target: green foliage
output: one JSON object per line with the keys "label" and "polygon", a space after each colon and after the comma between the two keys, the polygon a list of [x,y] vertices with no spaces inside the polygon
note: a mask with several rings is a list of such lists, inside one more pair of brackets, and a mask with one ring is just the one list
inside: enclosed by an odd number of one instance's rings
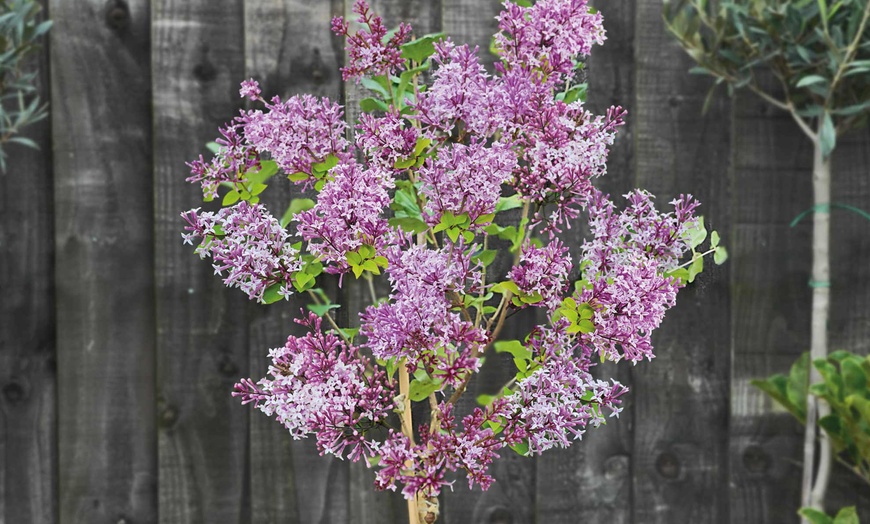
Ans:
{"label": "green foliage", "polygon": [[[822,382],[809,386],[809,393],[826,402],[830,407],[830,414],[820,419],[819,426],[827,433],[834,451],[856,473],[870,483],[870,356],[861,356],[840,350],[832,353],[825,359],[814,360],[813,365],[822,377]],[[803,424],[806,420],[806,401],[808,378],[809,353],[804,353],[792,367],[789,376],[778,374],[763,380],[755,380],[751,383],[759,388],[794,415]]]}
{"label": "green foliage", "polygon": [[687,229],[684,238],[692,249],[692,258],[687,262],[667,274],[680,279],[682,283],[692,283],[699,273],[703,273],[704,263],[704,256],[712,253],[715,265],[722,265],[729,257],[726,248],[720,244],[720,235],[714,230],[709,233],[709,249],[703,252],[697,250],[704,242],[708,236],[703,216],[697,218],[694,228]]}
{"label": "green foliage", "polygon": [[[728,0],[717,2],[706,0],[673,0],[665,4],[664,16],[667,27],[698,65],[691,72],[712,75],[717,85],[726,84],[730,95],[737,88],[747,87],[777,106],[790,111],[800,120],[805,131],[815,127],[825,157],[834,149],[837,136],[847,130],[866,124],[870,107],[870,32],[868,28],[870,5],[867,0]],[[762,79],[772,75],[777,84],[772,91]]]}
{"label": "green foliage", "polygon": [[855,506],[850,506],[841,509],[833,518],[818,510],[811,508],[801,508],[797,513],[813,524],[858,524],[860,523]]}
{"label": "green foliage", "polygon": [[348,252],[346,256],[346,260],[356,278],[359,278],[365,271],[378,276],[381,268],[386,268],[388,264],[388,260],[383,256],[376,256],[375,248],[369,245],[362,245],[356,252]]}
{"label": "green foliage", "polygon": [[47,105],[41,103],[37,91],[37,72],[32,70],[32,65],[27,59],[39,49],[38,41],[51,29],[52,21],[38,21],[41,8],[38,2],[31,0],[13,0],[0,3],[0,169],[5,171],[7,154],[4,147],[8,143],[15,143],[38,150],[38,145],[30,139],[18,135],[26,127],[47,117]]}

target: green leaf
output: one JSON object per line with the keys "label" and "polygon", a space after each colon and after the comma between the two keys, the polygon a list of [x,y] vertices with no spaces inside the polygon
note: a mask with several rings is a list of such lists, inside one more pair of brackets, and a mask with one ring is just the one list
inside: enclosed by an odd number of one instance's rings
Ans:
{"label": "green leaf", "polygon": [[222,201],[222,206],[229,206],[235,204],[241,198],[241,194],[236,190],[232,190],[227,193],[224,197]]}
{"label": "green leaf", "polygon": [[426,35],[406,43],[401,46],[402,52],[402,58],[419,63],[423,62],[435,52],[434,43],[444,37],[445,33],[441,32]]}
{"label": "green leaf", "polygon": [[385,112],[389,110],[389,106],[383,101],[373,98],[365,98],[360,100],[359,104],[362,111],[368,113],[380,110]]}
{"label": "green leaf", "polygon": [[397,169],[406,169],[411,167],[416,164],[416,157],[411,157],[406,159],[398,160],[395,162],[393,167]]}
{"label": "green leaf", "polygon": [[524,456],[528,456],[529,450],[529,445],[527,441],[524,441],[515,445],[511,445],[510,448],[518,454]]}
{"label": "green leaf", "polygon": [[451,227],[446,230],[447,237],[448,236],[453,243],[456,243],[460,234],[461,234],[461,230],[459,228],[455,227]]}
{"label": "green leaf", "polygon": [[424,232],[428,229],[427,224],[422,220],[416,218],[402,217],[388,219],[388,223],[393,227],[402,229],[404,231],[416,234]]}
{"label": "green leaf", "polygon": [[509,291],[515,295],[519,295],[520,291],[516,283],[512,281],[504,281],[497,283],[493,286],[492,291],[496,293],[501,293],[503,294],[507,291]]}
{"label": "green leaf", "polygon": [[[363,77],[359,82],[366,88],[381,95],[385,98],[389,99],[389,93],[387,88],[384,83],[375,80],[367,77]],[[382,76],[381,78],[383,82],[387,82],[386,78]]]}
{"label": "green leaf", "polygon": [[497,250],[483,250],[477,254],[472,257],[472,261],[481,263],[485,267],[489,266],[494,260],[497,254]]}
{"label": "green leaf", "polygon": [[271,177],[275,175],[278,171],[278,167],[276,162],[272,160],[264,160],[260,162],[261,167],[259,171],[248,173],[246,174],[246,178],[253,184],[263,184]]}
{"label": "green leaf", "polygon": [[478,405],[483,406],[488,406],[499,396],[495,395],[487,395],[483,394],[476,397],[476,401]]}
{"label": "green leaf", "polygon": [[531,359],[532,355],[531,351],[524,346],[519,340],[511,340],[509,341],[498,341],[494,343],[494,347],[497,353],[510,353],[514,358],[521,359]]}
{"label": "green leaf", "polygon": [[431,144],[431,139],[420,137],[418,139],[415,147],[414,156],[420,156],[426,148],[427,149]]}
{"label": "green leaf", "polygon": [[492,222],[495,216],[495,214],[485,214],[478,216],[476,220],[475,218],[474,224],[480,225],[483,224]]}
{"label": "green leaf", "polygon": [[712,231],[710,235],[710,244],[711,248],[716,248],[719,244],[720,239],[719,235],[717,231]]}
{"label": "green leaf", "polygon": [[828,516],[820,511],[813,508],[805,507],[799,510],[798,514],[805,518],[812,524],[832,524],[833,520]]}
{"label": "green leaf", "polygon": [[326,173],[338,164],[339,160],[337,156],[333,154],[329,154],[323,161],[312,165],[312,169],[317,173]]}
{"label": "green leaf", "polygon": [[728,254],[726,248],[723,246],[717,246],[713,254],[713,260],[716,265],[720,265],[724,263],[728,258]]}
{"label": "green leaf", "polygon": [[313,200],[305,198],[298,199],[292,199],[288,207],[280,221],[281,227],[286,227],[295,215],[300,212],[313,208],[316,204]]}
{"label": "green leaf", "polygon": [[797,82],[796,87],[801,88],[811,85],[822,83],[827,84],[828,80],[824,77],[819,75],[815,75],[811,74],[803,77]]}
{"label": "green leaf", "polygon": [[692,263],[688,268],[688,282],[692,283],[697,275],[703,272],[704,260],[702,256],[697,256]]}
{"label": "green leaf", "polygon": [[309,179],[310,175],[306,173],[302,172],[298,172],[289,174],[287,178],[292,182],[296,183],[304,181]]}
{"label": "green leaf", "polygon": [[689,243],[690,247],[694,249],[698,246],[703,243],[706,238],[707,234],[704,224],[704,220],[703,216],[697,218],[696,226],[692,229],[688,230],[689,234]]}
{"label": "green leaf", "polygon": [[822,126],[819,136],[820,143],[823,157],[828,157],[835,147],[836,143],[836,132],[831,114],[825,111]]}
{"label": "green leaf", "polygon": [[263,299],[263,303],[270,304],[284,299],[284,297],[279,294],[279,290],[280,290],[283,284],[281,283],[276,283],[271,285],[264,290]]}
{"label": "green leaf", "polygon": [[577,325],[580,329],[580,332],[586,334],[594,332],[596,328],[593,322],[587,319],[583,319],[578,322]]}
{"label": "green leaf", "polygon": [[306,307],[311,311],[322,318],[328,311],[332,309],[336,309],[342,307],[338,304],[324,304],[320,305],[316,304],[308,304]]}
{"label": "green leaf", "polygon": [[409,397],[411,401],[419,402],[429,397],[430,394],[439,390],[441,385],[441,379],[436,379],[434,380],[427,377],[427,380],[422,381],[416,380],[411,381],[409,391]]}
{"label": "green leaf", "polygon": [[519,196],[515,194],[507,197],[500,197],[498,202],[495,208],[495,213],[499,213],[499,212],[512,209],[519,208],[523,206],[523,202]]}
{"label": "green leaf", "polygon": [[857,512],[855,506],[849,506],[843,508],[838,512],[833,521],[833,524],[860,524]]}
{"label": "green leaf", "polygon": [[221,146],[216,142],[213,141],[211,142],[206,143],[206,148],[210,150],[213,154],[218,154],[220,150]]}
{"label": "green leaf", "polygon": [[558,94],[561,95],[561,99],[557,95],[557,99],[560,99],[565,103],[569,104],[579,100],[585,103],[587,95],[588,85],[586,82],[581,84],[578,84],[571,87],[566,91]]}

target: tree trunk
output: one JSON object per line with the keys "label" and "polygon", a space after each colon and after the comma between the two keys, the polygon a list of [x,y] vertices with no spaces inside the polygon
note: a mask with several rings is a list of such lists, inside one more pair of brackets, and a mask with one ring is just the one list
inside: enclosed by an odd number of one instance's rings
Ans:
{"label": "tree trunk", "polygon": [[[822,155],[821,140],[817,137],[813,140],[814,150],[813,185],[814,193],[812,274],[810,282],[812,289],[811,346],[810,351],[809,384],[820,382],[821,377],[811,362],[827,357],[827,329],[830,304],[830,265],[829,261],[830,233],[830,203],[831,183],[830,156],[826,158]],[[807,414],[804,447],[804,465],[801,504],[821,510],[831,468],[831,448],[826,434],[818,429],[817,420],[830,412],[826,403],[815,398],[812,394],[807,394]],[[819,461],[818,470],[813,484],[814,457],[817,430],[819,434]]]}

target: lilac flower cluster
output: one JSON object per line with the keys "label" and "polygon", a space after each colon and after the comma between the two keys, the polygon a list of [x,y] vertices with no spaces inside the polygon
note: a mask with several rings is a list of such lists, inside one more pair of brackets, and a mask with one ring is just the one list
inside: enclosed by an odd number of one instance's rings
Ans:
{"label": "lilac flower cluster", "polygon": [[680,257],[689,249],[686,232],[695,225],[694,210],[700,204],[687,194],[673,201],[675,213],[659,213],[652,204],[652,196],[640,189],[626,195],[630,206],[617,214],[614,204],[604,195],[596,191],[590,199],[589,212],[593,239],[583,244],[584,260],[589,262],[586,273],[589,284],[577,297],[577,301],[592,304],[595,310],[594,321],[596,332],[587,335],[588,341],[602,354],[614,360],[624,357],[632,362],[653,358],[650,333],[660,325],[666,311],[675,304],[677,292],[683,286],[678,279],[665,275],[668,271],[675,268]]}
{"label": "lilac flower cluster", "polygon": [[347,269],[346,256],[348,252],[357,251],[362,245],[369,245],[380,251],[390,238],[387,220],[384,216],[384,211],[390,204],[388,190],[393,187],[394,182],[389,172],[376,167],[366,168],[354,162],[341,162],[329,172],[329,179],[320,192],[317,204],[312,209],[299,213],[296,217],[298,234],[308,242],[309,251],[331,265],[325,269],[329,272],[339,273]]}
{"label": "lilac flower cluster", "polygon": [[458,251],[447,250],[435,251],[415,244],[405,250],[395,247],[386,252],[389,263],[389,276],[393,291],[389,301],[370,307],[361,315],[361,333],[367,337],[367,344],[376,358],[406,358],[411,366],[423,365],[437,370],[445,385],[456,386],[470,372],[476,371],[479,365],[476,352],[487,340],[485,334],[468,320],[451,311],[452,303],[449,298],[462,296],[474,288],[480,277],[471,265],[470,258]]}
{"label": "lilac flower cluster", "polygon": [[[271,102],[264,102],[264,106],[269,111],[255,110],[244,112],[237,119],[243,130],[245,139],[249,148],[255,152],[268,154],[287,174],[300,173],[314,176],[312,166],[323,161],[331,154],[339,155],[346,150],[348,144],[345,135],[347,127],[341,106],[324,98],[318,99],[310,95],[292,96],[283,103],[278,97],[274,97]],[[252,93],[255,86],[249,84],[241,89],[240,93]]]}
{"label": "lilac flower cluster", "polygon": [[523,293],[530,295],[539,294],[542,298],[540,304],[552,309],[559,305],[568,283],[568,275],[572,267],[571,258],[568,253],[568,249],[559,239],[553,239],[546,247],[539,248],[532,244],[528,243],[523,247],[519,264],[512,268],[509,277]]}
{"label": "lilac flower cluster", "polygon": [[311,330],[303,338],[289,336],[284,347],[273,349],[268,353],[272,363],[268,369],[272,379],[264,378],[257,385],[248,379],[236,384],[233,396],[241,397],[243,403],[253,402],[265,415],[273,416],[284,425],[296,440],[311,434],[315,435],[319,450],[342,458],[345,454],[354,461],[374,455],[373,443],[366,439],[366,433],[386,420],[391,408],[392,391],[382,370],[366,373],[371,366],[367,359],[349,347],[334,334],[321,332],[321,319],[311,313],[308,318],[297,321]]}
{"label": "lilac flower cluster", "polygon": [[192,245],[197,238],[202,241],[195,251],[202,259],[212,257],[216,274],[228,273],[223,282],[228,286],[239,288],[252,299],[262,302],[265,290],[272,285],[279,285],[279,294],[286,297],[292,294],[293,273],[302,269],[298,251],[289,243],[289,235],[263,206],[242,202],[233,207],[220,209],[217,213],[200,212],[198,208],[181,214],[186,221],[184,242]]}
{"label": "lilac flower cluster", "polygon": [[411,33],[411,26],[402,22],[394,34],[388,39],[386,37],[388,32],[381,18],[372,13],[368,4],[365,0],[356,0],[351,10],[358,15],[357,22],[365,26],[366,31],[351,32],[349,25],[342,17],[337,17],[332,20],[332,31],[336,34],[347,38],[348,65],[341,69],[343,80],[358,79],[364,75],[376,76],[381,75],[390,75],[404,63],[400,46]]}
{"label": "lilac flower cluster", "polygon": [[[342,70],[344,80],[375,76],[383,113],[362,113],[349,141],[342,107],[328,100],[305,95],[265,102],[254,79],[243,81],[239,96],[263,103],[263,109],[245,111],[223,130],[215,159],[191,163],[192,177],[211,198],[226,184],[245,190],[262,157],[270,157],[290,179],[318,192],[316,202],[295,213],[288,209],[289,233],[262,206],[243,201],[216,213],[186,212],[186,242],[202,239],[196,253],[213,258],[215,270],[254,299],[312,287],[317,275],[301,271],[313,263],[345,284],[350,272],[369,281],[373,304],[359,314],[360,328],[355,338],[339,327],[325,303],[299,321],[311,331],[270,352],[269,376],[257,382],[244,378],[233,393],[278,420],[296,438],[314,434],[321,452],[377,464],[376,487],[401,491],[409,499],[432,498],[450,483],[449,472],[464,471],[469,484],[488,488],[493,481],[488,467],[505,447],[529,455],[568,445],[621,410],[622,384],[594,379],[589,371],[599,357],[636,362],[653,357],[650,336],[674,302],[682,282],[669,276],[690,247],[688,235],[698,203],[686,195],[674,201],[671,214],[657,211],[648,192],[629,193],[627,209],[620,211],[592,182],[605,173],[608,152],[626,112],[616,106],[595,116],[579,100],[566,102],[578,58],[605,39],[600,14],[591,12],[585,0],[538,0],[531,8],[505,2],[494,44],[501,59],[491,76],[480,63],[477,49],[445,39],[435,42],[428,86],[406,78],[419,72],[401,53],[412,28],[404,24],[391,36],[365,0],[356,0],[352,9],[362,27],[357,32],[342,17],[332,20],[333,31],[346,37],[348,62]],[[510,347],[518,373],[487,405],[460,416],[456,404],[494,343],[498,352]],[[545,307],[549,318],[521,340],[495,343],[511,316],[529,305]],[[486,268],[499,253],[493,249],[496,236],[511,243],[513,262],[504,282],[494,282]],[[592,237],[574,254],[558,235],[586,210]],[[429,404],[429,421],[414,432],[410,401]],[[378,300],[374,279],[383,272],[389,280],[390,295]],[[520,214],[519,224],[501,226],[503,208]],[[582,276],[569,293],[574,259]],[[295,232],[304,247],[298,251],[288,240]]]}

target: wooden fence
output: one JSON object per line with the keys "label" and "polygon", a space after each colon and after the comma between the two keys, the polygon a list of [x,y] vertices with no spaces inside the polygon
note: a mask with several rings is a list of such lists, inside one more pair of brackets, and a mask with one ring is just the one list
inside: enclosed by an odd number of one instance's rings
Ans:
{"label": "wooden fence", "polygon": [[[338,73],[344,43],[329,33],[328,18],[350,10],[348,0],[51,0],[46,5],[55,23],[40,69],[44,95],[51,100],[51,120],[29,132],[43,150],[16,149],[2,183],[0,217],[0,523],[402,523],[404,505],[395,495],[372,491],[372,472],[359,465],[318,457],[310,441],[293,441],[276,423],[240,405],[228,394],[238,377],[263,375],[267,348],[280,346],[292,328],[288,308],[255,306],[229,289],[180,240],[180,212],[197,205],[199,189],[184,182],[186,164],[239,108],[238,82],[257,77],[268,94],[315,93],[353,102],[356,88],[342,86]],[[793,523],[799,500],[801,427],[749,385],[750,379],[784,371],[809,344],[810,222],[789,228],[789,220],[811,206],[811,148],[787,117],[749,95],[716,98],[707,116],[700,113],[709,80],[686,74],[690,64],[662,27],[659,0],[600,0],[609,39],[589,61],[590,104],[597,112],[614,103],[629,108],[629,124],[620,132],[602,188],[616,195],[641,185],[659,196],[660,204],[685,191],[701,199],[707,222],[722,233],[733,257],[725,266],[709,271],[685,291],[656,338],[657,358],[650,364],[606,370],[633,387],[623,416],[569,449],[549,452],[536,460],[507,455],[494,467],[498,481],[489,492],[468,491],[462,482],[442,497],[443,523]],[[832,347],[870,352],[870,224],[856,215],[834,213]],[[409,19],[420,33],[439,30],[487,49],[499,3],[494,0],[378,0],[373,3],[390,24]],[[835,153],[834,201],[870,208],[870,135],[866,131],[846,138]],[[838,470],[829,492],[831,508],[854,503],[870,519],[870,489]]]}

